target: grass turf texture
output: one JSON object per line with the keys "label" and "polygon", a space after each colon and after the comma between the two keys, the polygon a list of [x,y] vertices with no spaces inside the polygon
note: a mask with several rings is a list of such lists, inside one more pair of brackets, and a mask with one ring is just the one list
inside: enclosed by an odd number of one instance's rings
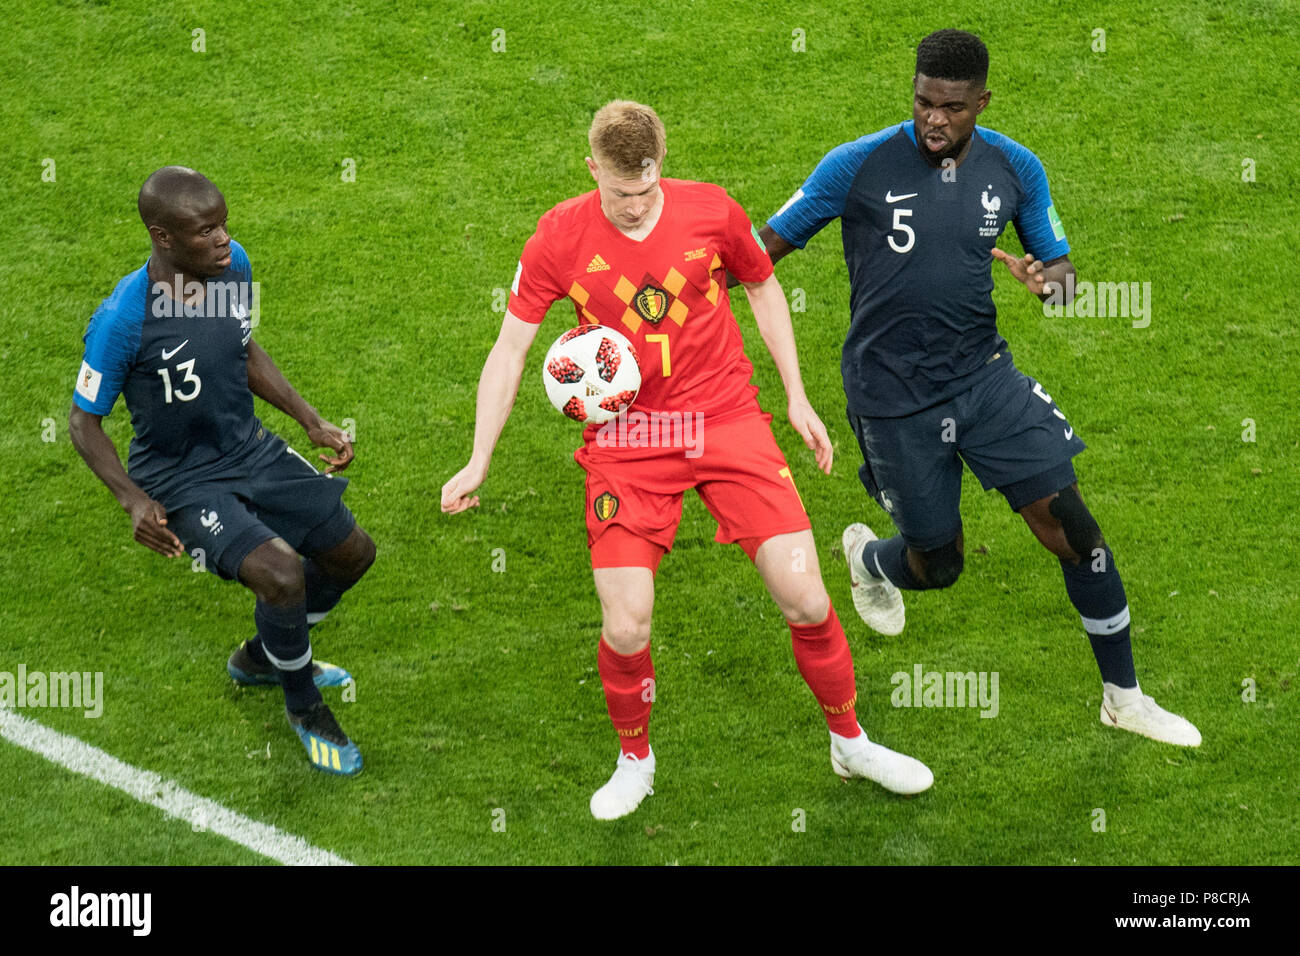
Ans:
{"label": "grass turf texture", "polygon": [[[474,4],[432,15],[412,2],[380,15],[355,4],[265,4],[249,15],[186,4],[33,4],[14,9],[0,60],[0,101],[7,137],[0,312],[4,332],[8,547],[1,553],[0,670],[104,670],[107,704],[101,720],[49,709],[28,715],[359,863],[1296,863],[1296,618],[1300,515],[1294,377],[1300,354],[1287,296],[1297,234],[1293,168],[1269,105],[1295,100],[1298,18],[1293,4],[1183,4],[1175,15],[1128,3],[1079,5],[1043,20],[1013,6],[961,3],[946,20],[847,3],[839,13],[722,3],[602,8],[567,22],[542,3]],[[1133,610],[1135,656],[1143,688],[1204,731],[1199,752],[1171,748],[1098,725],[1100,679],[1055,565],[999,497],[965,477],[966,572],[952,591],[908,596],[909,627],[899,639],[871,637],[854,615],[837,541],[847,521],[890,527],[859,485],[837,368],[849,293],[836,227],[777,268],[783,287],[807,294],[795,325],[808,392],[838,446],[834,474],[823,477],[784,420],[781,386],[742,298],[736,305],[762,394],[812,516],[824,574],[855,651],[862,722],[874,738],[925,760],[937,775],[933,791],[909,800],[830,773],[824,723],[793,665],[787,629],[740,550],[712,544],[713,522],[693,496],[659,579],[655,627],[657,792],[630,819],[597,825],[586,807],[617,755],[594,665],[599,618],[585,547],[577,430],[548,407],[537,377],[545,344],[574,321],[564,303],[545,322],[476,511],[450,519],[438,513],[439,487],[469,456],[476,378],[501,321],[493,308],[540,213],[592,185],[581,163],[592,110],[617,95],[652,103],[668,125],[668,175],[723,183],[758,223],[783,203],[830,147],[908,117],[914,44],[935,27],[976,29],[990,45],[992,102],[981,122],[1025,143],[1044,160],[1081,279],[1152,282],[1152,325],[1134,330],[1127,319],[1051,319],[995,262],[999,322],[1021,368],[1041,381],[1091,447],[1077,462],[1082,490],[1116,553]],[[264,295],[259,339],[306,397],[333,421],[354,418],[359,441],[346,500],[379,544],[379,563],[313,637],[318,653],[357,675],[356,703],[325,695],[366,756],[363,776],[341,781],[311,771],[272,691],[237,690],[224,675],[225,655],[253,629],[247,592],[134,545],[126,518],[74,453],[64,425],[88,315],[149,250],[133,199],[147,173],[168,162],[196,166],[222,188]],[[17,818],[0,845],[0,863],[224,863],[260,859],[3,743],[0,788]],[[924,669],[999,672],[1001,713],[890,707],[891,673]],[[300,428],[259,402],[264,420],[310,456]],[[121,404],[105,425],[124,451],[130,424]],[[1243,157],[1258,163],[1255,183],[1240,178]],[[1092,831],[1093,808],[1107,811],[1107,832]],[[343,158],[356,160],[356,182],[341,181]],[[1256,702],[1242,702],[1243,679],[1257,682]],[[1092,51],[1094,28],[1106,29],[1106,52]],[[1256,442],[1242,442],[1243,418],[1256,422]]]}

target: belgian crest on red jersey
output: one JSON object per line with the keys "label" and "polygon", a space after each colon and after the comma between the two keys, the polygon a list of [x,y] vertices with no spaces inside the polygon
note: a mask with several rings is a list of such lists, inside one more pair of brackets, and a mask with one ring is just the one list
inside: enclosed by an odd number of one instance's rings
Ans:
{"label": "belgian crest on red jersey", "polygon": [[669,305],[668,294],[662,289],[648,282],[636,294],[633,300],[633,305],[639,315],[653,325],[657,326],[667,313]]}

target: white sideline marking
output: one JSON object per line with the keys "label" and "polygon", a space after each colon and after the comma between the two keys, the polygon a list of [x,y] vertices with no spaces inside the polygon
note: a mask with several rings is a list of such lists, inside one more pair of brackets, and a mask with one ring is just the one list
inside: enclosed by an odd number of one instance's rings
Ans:
{"label": "white sideline marking", "polygon": [[348,861],[308,843],[300,837],[245,817],[214,802],[196,795],[155,773],[134,767],[74,737],[57,732],[8,708],[0,708],[0,737],[72,771],[122,791],[139,801],[159,808],[167,815],[189,824],[200,821],[205,829],[219,834],[259,854],[287,865],[355,865]]}

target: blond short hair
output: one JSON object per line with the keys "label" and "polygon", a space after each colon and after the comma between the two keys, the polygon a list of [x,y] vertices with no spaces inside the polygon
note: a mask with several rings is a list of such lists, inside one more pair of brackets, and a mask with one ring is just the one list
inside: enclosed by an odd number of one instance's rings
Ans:
{"label": "blond short hair", "polygon": [[647,167],[652,163],[657,173],[666,153],[666,135],[664,125],[652,108],[629,100],[615,100],[605,105],[595,114],[589,132],[589,144],[596,164],[625,179],[643,175]]}

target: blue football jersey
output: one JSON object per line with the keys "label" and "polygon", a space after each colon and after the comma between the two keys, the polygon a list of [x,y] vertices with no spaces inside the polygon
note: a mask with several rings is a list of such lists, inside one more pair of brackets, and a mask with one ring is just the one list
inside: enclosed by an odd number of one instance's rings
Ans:
{"label": "blue football jersey", "polygon": [[768,225],[790,244],[801,249],[831,219],[841,219],[844,253],[851,282],[851,322],[842,353],[842,372],[849,409],[855,414],[876,417],[898,417],[935,405],[970,387],[1007,344],[998,332],[992,295],[991,252],[1006,223],[1013,222],[1025,250],[1047,262],[1068,254],[1069,246],[1052,202],[1044,169],[1032,152],[1004,135],[976,126],[966,158],[952,170],[935,169],[920,155],[910,120],[834,148]]}
{"label": "blue football jersey", "polygon": [[187,503],[186,489],[199,482],[242,475],[238,464],[256,445],[261,428],[248,385],[246,363],[254,306],[251,264],[242,246],[231,241],[231,264],[222,274],[205,282],[202,301],[188,304],[170,287],[148,281],[148,264],[124,278],[93,314],[84,338],[85,351],[72,400],[85,411],[106,417],[121,394],[125,399],[134,431],[127,462],[128,476],[148,494],[170,509]]}

